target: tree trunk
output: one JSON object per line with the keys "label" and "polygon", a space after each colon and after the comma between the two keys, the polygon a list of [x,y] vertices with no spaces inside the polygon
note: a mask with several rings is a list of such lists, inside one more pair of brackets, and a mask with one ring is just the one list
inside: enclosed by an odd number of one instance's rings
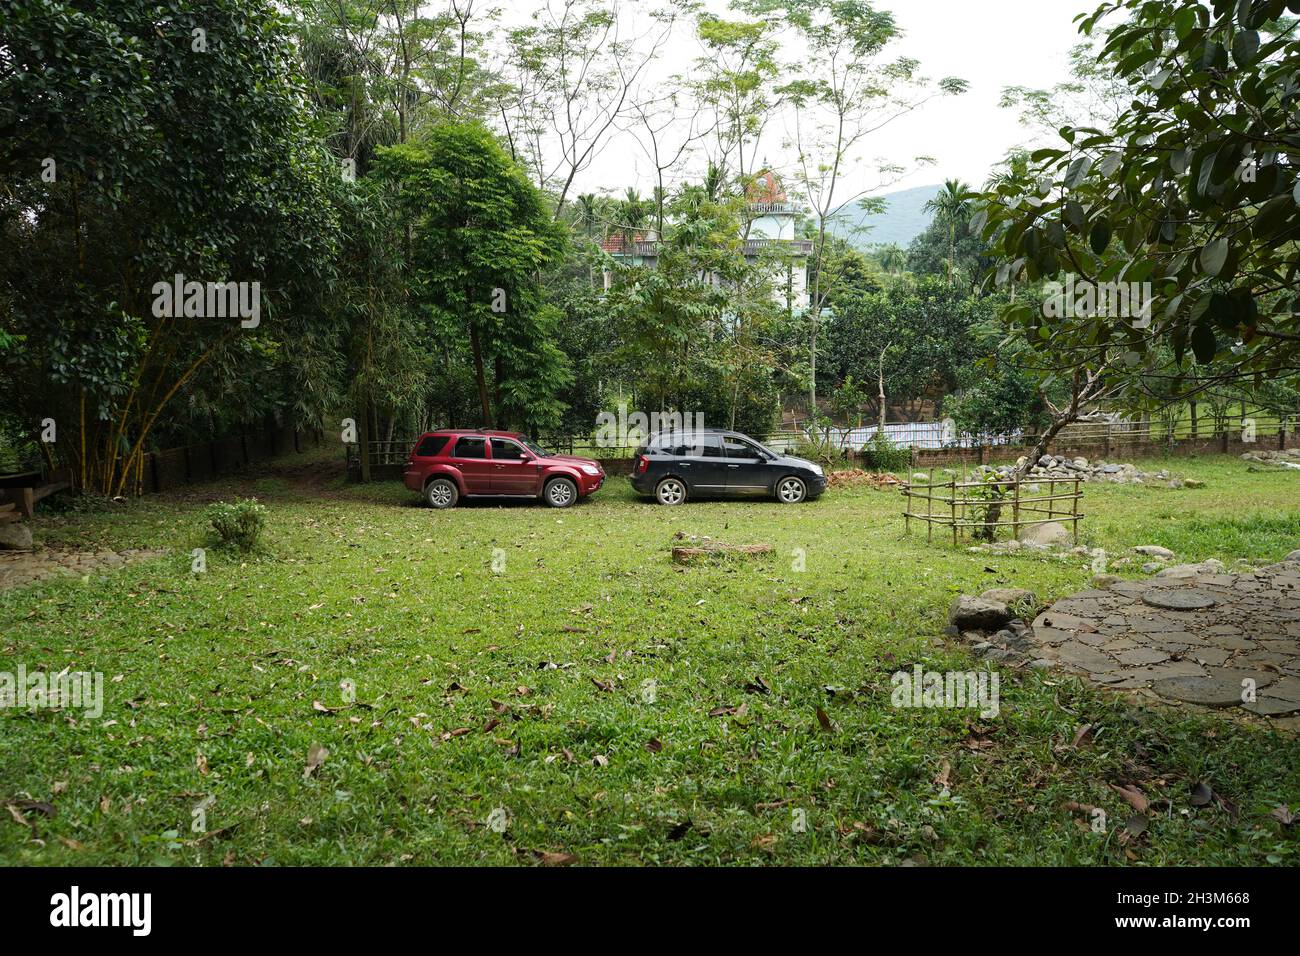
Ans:
{"label": "tree trunk", "polygon": [[481,424],[483,428],[489,427],[491,422],[491,412],[485,375],[482,351],[478,331],[472,326],[470,334],[472,351],[474,362],[477,386],[481,407]]}

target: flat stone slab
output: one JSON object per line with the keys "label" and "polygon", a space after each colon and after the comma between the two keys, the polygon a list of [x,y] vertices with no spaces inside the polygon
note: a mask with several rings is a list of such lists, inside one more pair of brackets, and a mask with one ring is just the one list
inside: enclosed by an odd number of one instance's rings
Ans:
{"label": "flat stone slab", "polygon": [[1149,580],[1118,583],[1105,592],[1090,590],[1064,598],[1040,613],[1023,636],[1023,654],[1037,666],[1051,666],[1070,670],[1099,685],[1115,689],[1148,689],[1167,699],[1202,707],[1238,707],[1260,716],[1284,718],[1300,712],[1300,628],[1296,627],[1300,604],[1300,580],[1294,562],[1229,574],[1216,561],[1180,567],[1180,576],[1163,574]]}
{"label": "flat stone slab", "polygon": [[1203,590],[1192,588],[1171,588],[1163,587],[1149,590],[1143,593],[1142,600],[1150,606],[1162,609],[1181,611],[1207,609],[1219,603],[1215,596]]}
{"label": "flat stone slab", "polygon": [[44,550],[21,553],[0,553],[0,590],[24,586],[60,576],[73,575],[84,576],[120,568],[137,561],[146,560],[166,554],[165,550],[128,549],[118,552],[107,550],[83,552]]}
{"label": "flat stone slab", "polygon": [[1221,676],[1189,676],[1165,678],[1154,682],[1151,688],[1160,696],[1185,702],[1211,707],[1225,707],[1234,706],[1244,703],[1243,684]]}

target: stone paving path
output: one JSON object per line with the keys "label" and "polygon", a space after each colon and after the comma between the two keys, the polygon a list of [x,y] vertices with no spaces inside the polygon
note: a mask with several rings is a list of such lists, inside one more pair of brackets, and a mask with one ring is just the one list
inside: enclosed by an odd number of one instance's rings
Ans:
{"label": "stone paving path", "polygon": [[1231,575],[1216,561],[1168,568],[1147,581],[1121,581],[1101,590],[1084,591],[1059,601],[1037,617],[1027,635],[1029,654],[1113,688],[1147,688],[1164,698],[1212,707],[1239,707],[1258,715],[1277,718],[1300,713],[1300,559],[1292,555],[1285,563]]}
{"label": "stone paving path", "polygon": [[159,550],[128,549],[118,552],[108,550],[89,552],[77,552],[46,550],[16,553],[0,552],[0,590],[28,584],[65,574],[85,575],[125,566],[129,563],[159,556],[167,552]]}

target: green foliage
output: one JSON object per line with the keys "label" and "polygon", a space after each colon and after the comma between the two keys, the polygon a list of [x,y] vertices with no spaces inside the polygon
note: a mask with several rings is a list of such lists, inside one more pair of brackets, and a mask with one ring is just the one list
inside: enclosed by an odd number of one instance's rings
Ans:
{"label": "green foliage", "polygon": [[901,472],[910,467],[911,457],[909,449],[895,445],[885,432],[877,430],[862,448],[864,463],[869,470],[880,472]]}
{"label": "green foliage", "polygon": [[254,499],[237,499],[234,503],[219,502],[209,506],[205,512],[206,524],[218,547],[229,548],[245,553],[253,551],[258,545],[265,526],[267,509]]}
{"label": "green foliage", "polygon": [[[0,350],[0,383],[6,412],[25,424],[53,416],[63,438],[55,450],[89,485],[109,494],[122,493],[138,472],[139,456],[153,434],[198,416],[207,432],[298,409],[289,396],[299,342],[324,321],[338,240],[336,212],[345,184],[311,127],[288,23],[265,0],[216,0],[160,5],[144,0],[20,0],[6,5],[0,72],[0,283],[0,337],[22,334],[20,346]],[[222,322],[154,316],[154,286],[180,273],[192,280],[261,283],[261,324],[253,330]]]}
{"label": "green foliage", "polygon": [[416,299],[427,312],[434,335],[441,340],[469,346],[476,384],[481,424],[515,425],[531,431],[543,431],[558,423],[563,405],[559,396],[572,380],[565,355],[554,344],[554,327],[561,313],[543,301],[537,275],[552,264],[563,250],[563,232],[544,208],[542,196],[487,129],[477,122],[436,126],[424,141],[379,149],[375,174],[395,189],[397,204],[412,225],[411,274]]}
{"label": "green foliage", "polygon": [[1300,187],[1292,144],[1300,137],[1300,117],[1293,106],[1300,81],[1300,37],[1285,14],[1298,8],[1285,0],[1226,2],[1115,0],[1080,22],[1085,35],[1110,25],[1096,63],[1128,86],[1115,122],[1106,130],[1065,125],[1055,146],[1031,152],[1019,170],[999,180],[984,197],[973,226],[995,247],[1001,263],[992,277],[1000,284],[1034,282],[1077,274],[1083,282],[1151,283],[1150,321],[1104,309],[1048,315],[1031,301],[1007,307],[1005,321],[1019,327],[1041,355],[1045,376],[1067,367],[1109,386],[1114,397],[1141,403],[1152,381],[1165,380],[1165,392],[1191,389],[1190,371],[1197,365],[1220,383],[1262,381],[1291,372],[1300,356],[1300,298],[1297,294]]}
{"label": "green foliage", "polygon": [[887,404],[905,406],[928,397],[938,398],[957,387],[960,373],[978,358],[970,328],[992,316],[996,303],[990,298],[978,298],[940,278],[927,276],[917,282],[899,281],[882,291],[872,291],[854,283],[838,286],[832,298],[833,318],[826,331],[823,361],[819,371],[824,387],[854,379],[878,415],[878,379],[883,371]]}

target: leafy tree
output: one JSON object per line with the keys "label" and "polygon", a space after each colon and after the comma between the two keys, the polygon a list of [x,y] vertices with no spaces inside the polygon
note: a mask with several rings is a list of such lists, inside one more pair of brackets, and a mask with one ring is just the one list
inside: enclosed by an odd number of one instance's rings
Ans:
{"label": "leafy tree", "polygon": [[[202,383],[229,389],[222,417],[227,423],[265,412],[305,413],[303,405],[274,408],[263,397],[276,391],[267,375],[292,374],[297,358],[291,345],[328,319],[340,203],[346,201],[343,178],[314,135],[295,58],[290,25],[262,0],[215,0],[158,5],[144,0],[16,0],[5,7],[0,67],[0,251],[0,329],[23,334],[23,343],[0,354],[5,393],[16,397],[9,407],[26,430],[50,416],[60,424],[58,450],[81,486],[114,495],[138,487],[146,445],[167,424],[176,399]],[[156,286],[179,274],[201,282],[261,283],[259,326],[155,314]]]}
{"label": "leafy tree", "polygon": [[1294,145],[1300,135],[1294,95],[1300,84],[1300,38],[1284,13],[1300,11],[1295,0],[1228,2],[1113,0],[1080,21],[1083,33],[1091,34],[1105,21],[1111,23],[1098,63],[1128,85],[1128,104],[1109,130],[1068,126],[1061,130],[1062,145],[1033,151],[1022,175],[1010,177],[988,192],[973,225],[994,245],[1001,263],[994,277],[1000,283],[1060,278],[1067,272],[1094,289],[1103,283],[1150,284],[1149,308],[1141,310],[1060,310],[1060,296],[1049,296],[1047,311],[1025,301],[1007,308],[1005,320],[1021,328],[1036,351],[1035,365],[1046,380],[1068,379],[1070,395],[1039,442],[1043,448],[1056,432],[1103,398],[1138,403],[1158,390],[1167,400],[1219,385],[1287,377],[1300,365],[1300,194]]}
{"label": "leafy tree", "polygon": [[[851,204],[870,201],[871,188],[846,187],[845,179],[850,161],[872,134],[897,118],[915,110],[935,96],[964,94],[967,82],[950,76],[933,84],[919,73],[919,62],[906,56],[887,61],[884,54],[900,34],[892,14],[861,0],[738,0],[737,5],[749,15],[785,20],[807,47],[808,55],[776,91],[793,107],[798,189],[811,214],[814,230],[814,252],[820,254],[826,243],[829,224]],[[810,414],[817,414],[817,371],[819,322],[836,278],[824,268],[812,277],[808,317],[809,393]],[[878,171],[882,180],[901,171],[896,165],[883,164]],[[916,157],[914,164],[928,162],[927,157]]]}
{"label": "leafy tree", "polygon": [[957,387],[961,371],[979,356],[971,341],[971,327],[991,316],[993,305],[988,301],[954,289],[941,279],[928,276],[915,283],[899,282],[881,291],[862,291],[847,287],[841,288],[832,300],[834,316],[828,327],[823,385],[830,387],[852,380],[872,384],[870,402],[878,421],[888,404],[917,406],[924,398],[936,399]]}
{"label": "leafy tree", "polygon": [[557,311],[543,302],[538,276],[562,253],[563,234],[545,209],[544,198],[486,128],[475,123],[436,126],[422,143],[401,145],[379,150],[376,173],[398,188],[398,200],[414,225],[411,268],[415,299],[427,310],[435,335],[469,345],[482,425],[516,423],[534,430],[557,422],[563,405],[560,395],[571,379],[564,355],[553,343]]}

